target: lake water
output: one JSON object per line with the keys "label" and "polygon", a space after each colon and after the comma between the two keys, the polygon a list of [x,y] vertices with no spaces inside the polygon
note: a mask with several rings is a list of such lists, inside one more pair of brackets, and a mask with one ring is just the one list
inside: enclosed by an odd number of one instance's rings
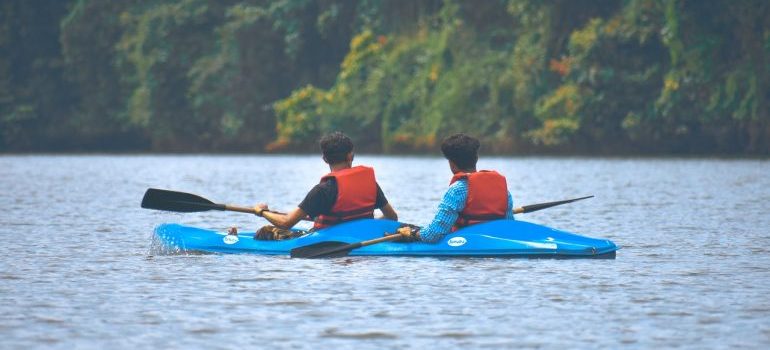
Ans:
{"label": "lake water", "polygon": [[[196,193],[218,202],[247,205],[263,201],[280,210],[293,209],[326,169],[318,156],[0,156],[0,236],[0,349],[59,348],[275,348],[406,349],[529,348],[767,348],[770,344],[770,160],[534,158],[483,158],[479,168],[495,169],[506,175],[516,206],[589,195],[596,198],[517,217],[585,235],[610,239],[622,247],[615,260],[450,259],[365,257],[327,260],[301,260],[282,257],[242,255],[162,255],[153,245],[152,232],[155,225],[168,221],[219,229],[235,226],[252,231],[265,222],[247,214],[220,212],[174,214],[140,209],[141,197],[148,186]],[[387,157],[359,155],[356,161],[376,167],[379,184],[404,221],[423,225],[430,220],[451,176],[444,159],[429,157]]]}

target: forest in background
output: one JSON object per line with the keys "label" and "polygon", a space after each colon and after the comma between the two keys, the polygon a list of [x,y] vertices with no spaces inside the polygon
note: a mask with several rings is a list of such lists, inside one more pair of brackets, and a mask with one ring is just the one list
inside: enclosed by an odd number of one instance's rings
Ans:
{"label": "forest in background", "polygon": [[314,152],[319,135],[337,129],[351,135],[359,150],[384,153],[435,152],[442,137],[455,132],[467,132],[483,139],[485,152],[501,154],[770,154],[770,1],[760,0],[295,0],[1,0],[0,5],[0,152],[99,151],[220,152]]}

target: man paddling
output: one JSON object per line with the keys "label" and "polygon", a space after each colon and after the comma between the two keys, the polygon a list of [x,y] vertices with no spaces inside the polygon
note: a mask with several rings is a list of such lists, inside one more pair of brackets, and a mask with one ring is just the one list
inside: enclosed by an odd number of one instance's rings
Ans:
{"label": "man paddling", "polygon": [[438,211],[433,220],[429,225],[423,228],[412,226],[399,228],[398,233],[403,236],[399,241],[408,242],[417,240],[432,243],[439,241],[448,234],[462,227],[498,219],[513,219],[513,204],[512,197],[508,190],[505,177],[494,171],[482,170],[477,172],[476,167],[480,145],[479,139],[460,133],[448,137],[443,140],[441,147],[442,153],[448,161],[450,169],[453,175],[448,189],[438,207]]}
{"label": "man paddling", "polygon": [[298,207],[286,214],[270,212],[267,205],[262,203],[255,206],[256,215],[262,216],[275,226],[266,226],[260,229],[255,236],[256,239],[273,240],[293,238],[295,234],[290,230],[297,222],[306,217],[314,218],[314,229],[320,229],[348,221],[364,218],[374,218],[374,209],[380,209],[384,217],[393,220],[398,220],[397,214],[387,200],[375,179],[374,169],[364,166],[351,166],[354,158],[352,140],[339,131],[322,137],[319,142],[323,155],[323,159],[329,166],[330,172],[322,177],[320,183],[313,187]]}

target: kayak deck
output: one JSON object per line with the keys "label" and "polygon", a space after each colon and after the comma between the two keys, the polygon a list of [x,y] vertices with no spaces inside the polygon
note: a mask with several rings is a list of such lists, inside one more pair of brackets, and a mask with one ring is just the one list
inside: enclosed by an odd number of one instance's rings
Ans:
{"label": "kayak deck", "polygon": [[[587,237],[520,220],[497,220],[464,228],[448,235],[438,242],[433,244],[420,242],[408,243],[385,242],[353,250],[349,255],[354,256],[435,256],[458,257],[515,257],[538,258],[587,258],[614,259],[617,246],[610,240]],[[162,224],[155,229],[155,235],[166,248],[177,249],[184,251],[196,251],[222,253],[243,253],[269,255],[288,255],[291,249],[325,241],[334,241],[352,243],[382,237],[385,232],[394,232],[401,223],[389,220],[364,219],[341,224],[294,239],[278,241],[253,240],[254,232],[244,232],[236,236],[228,235],[224,232],[174,224]]]}

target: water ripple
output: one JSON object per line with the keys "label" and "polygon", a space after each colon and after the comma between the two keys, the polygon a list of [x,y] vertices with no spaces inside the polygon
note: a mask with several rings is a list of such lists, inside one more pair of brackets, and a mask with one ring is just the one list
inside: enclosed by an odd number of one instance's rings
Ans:
{"label": "water ripple", "polygon": [[[254,216],[219,212],[176,214],[139,209],[142,194],[147,187],[171,188],[200,194],[219,202],[248,205],[267,200],[275,209],[293,209],[326,168],[313,156],[93,156],[0,156],[0,203],[6,204],[0,214],[0,233],[5,239],[0,248],[0,332],[2,348],[247,348],[251,347],[364,349],[399,348],[425,349],[508,348],[766,348],[770,343],[770,253],[770,176],[770,161],[754,160],[535,158],[482,158],[480,167],[497,169],[512,180],[509,185],[517,206],[593,193],[594,199],[524,215],[517,218],[613,240],[623,247],[616,260],[461,259],[360,257],[330,260],[299,260],[268,256],[201,254],[180,250],[164,251],[150,232],[161,222],[178,222],[221,230],[233,226],[251,231],[265,223]],[[379,183],[403,220],[423,225],[430,219],[448,181],[445,160],[439,158],[358,156],[356,160],[376,167]]]}

